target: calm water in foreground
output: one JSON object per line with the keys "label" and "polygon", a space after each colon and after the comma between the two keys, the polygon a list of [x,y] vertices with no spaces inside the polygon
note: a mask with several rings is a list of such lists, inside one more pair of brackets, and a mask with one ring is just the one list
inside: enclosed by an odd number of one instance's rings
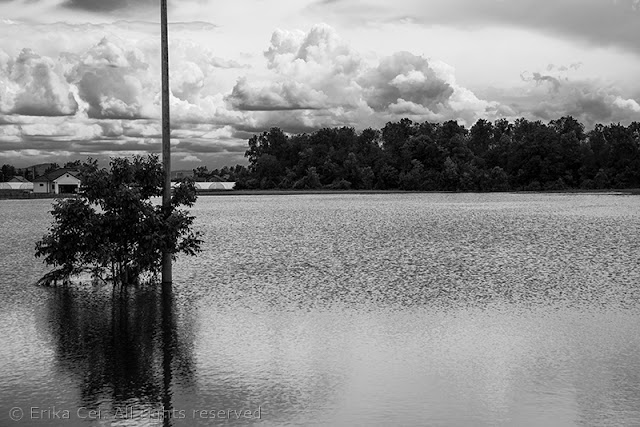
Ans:
{"label": "calm water in foreground", "polygon": [[0,204],[0,426],[23,425],[234,425],[489,426],[640,425],[640,197],[615,195],[465,194],[389,194],[381,195],[314,195],[201,197],[192,211],[207,244],[198,258],[181,258],[174,267],[174,301],[164,310],[156,292],[136,289],[112,305],[110,287],[54,289],[32,286],[46,269],[33,255],[35,241],[44,234],[50,222],[49,200],[2,200]]}

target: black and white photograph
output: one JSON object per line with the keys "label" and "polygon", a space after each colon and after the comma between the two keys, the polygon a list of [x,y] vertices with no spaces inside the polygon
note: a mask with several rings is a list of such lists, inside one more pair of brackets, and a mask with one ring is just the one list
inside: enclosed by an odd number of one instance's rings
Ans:
{"label": "black and white photograph", "polygon": [[0,427],[295,426],[519,426],[640,426],[640,0],[297,0],[0,0]]}

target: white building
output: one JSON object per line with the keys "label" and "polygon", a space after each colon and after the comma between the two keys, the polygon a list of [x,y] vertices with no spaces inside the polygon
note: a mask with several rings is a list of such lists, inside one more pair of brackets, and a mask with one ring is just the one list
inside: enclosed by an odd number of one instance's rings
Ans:
{"label": "white building", "polygon": [[236,182],[195,182],[196,188],[200,190],[233,190]]}
{"label": "white building", "polygon": [[[233,190],[236,182],[194,182],[196,190]],[[179,184],[176,182],[171,182],[172,188]]]}
{"label": "white building", "polygon": [[77,193],[81,183],[80,179],[78,177],[78,170],[60,168],[35,179],[33,183],[33,189],[34,193],[47,193],[62,194]]}
{"label": "white building", "polygon": [[23,177],[17,176],[6,182],[0,183],[0,189],[19,190],[28,191],[32,191],[34,187],[32,182],[29,181]]}

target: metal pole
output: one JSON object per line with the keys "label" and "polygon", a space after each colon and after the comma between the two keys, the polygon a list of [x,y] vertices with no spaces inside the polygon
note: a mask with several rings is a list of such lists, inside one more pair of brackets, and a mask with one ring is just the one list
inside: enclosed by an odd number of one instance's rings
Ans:
{"label": "metal pole", "polygon": [[[170,211],[171,193],[171,170],[170,147],[170,111],[169,88],[169,65],[168,42],[167,7],[167,0],[161,0],[161,41],[162,93],[162,157],[165,176],[163,192],[162,204],[165,215],[169,215]],[[171,253],[165,249],[162,254],[162,277],[163,291],[171,291],[172,275],[172,264]]]}

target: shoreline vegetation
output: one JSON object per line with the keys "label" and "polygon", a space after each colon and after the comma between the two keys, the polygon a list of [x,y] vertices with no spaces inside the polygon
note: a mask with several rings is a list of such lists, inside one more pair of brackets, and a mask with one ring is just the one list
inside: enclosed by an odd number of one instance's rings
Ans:
{"label": "shoreline vegetation", "polygon": [[[257,196],[280,195],[342,195],[346,194],[357,195],[396,194],[445,194],[449,193],[454,194],[486,194],[491,192],[467,191],[421,191],[399,190],[338,190],[324,189],[308,190],[286,189],[270,189],[266,190],[255,189],[251,190],[205,190],[196,192],[198,196]],[[640,188],[627,188],[621,189],[613,188],[611,189],[593,189],[589,190],[583,189],[549,190],[528,191],[530,190],[512,191],[504,191],[501,193],[522,194],[608,194],[631,195],[640,195]],[[76,195],[66,194],[28,193],[21,190],[0,190],[0,200],[48,199],[60,199],[73,197]]]}
{"label": "shoreline vegetation", "polygon": [[[569,115],[546,123],[521,118],[511,122],[503,118],[492,122],[481,119],[469,128],[453,120],[440,123],[417,123],[407,119],[388,123],[380,130],[366,129],[359,133],[348,127],[320,129],[311,133],[288,135],[277,127],[250,138],[245,156],[250,166],[232,177],[238,190],[289,190],[389,190],[475,192],[597,190],[640,188],[640,122],[636,121],[626,126],[619,124],[598,125],[586,132],[584,125]],[[206,177],[206,170],[196,170],[196,179]]]}
{"label": "shoreline vegetation", "polygon": [[[334,190],[328,189],[306,190],[292,190],[272,189],[270,190],[239,190],[198,192],[198,196],[248,196],[271,195],[303,195],[307,194],[328,195],[352,194],[357,195],[392,194],[487,194],[491,192],[469,191],[436,191],[386,190]],[[518,191],[504,191],[501,193],[522,194],[610,194],[633,195],[640,195],[640,188],[632,189],[611,189],[591,190],[575,189],[530,191],[526,190]]]}
{"label": "shoreline vegetation", "polygon": [[[309,133],[290,134],[276,127],[250,137],[244,155],[249,164],[210,170],[205,166],[198,167],[188,174],[197,182],[235,182],[235,187],[229,194],[263,194],[267,191],[274,191],[278,194],[300,194],[291,192],[308,191],[326,194],[331,191],[372,192],[457,192],[472,193],[495,192],[623,192],[636,195],[640,184],[640,121],[635,121],[626,126],[619,123],[599,124],[587,131],[582,123],[569,115],[546,123],[519,118],[513,122],[501,118],[492,123],[481,118],[469,128],[453,120],[441,123],[415,122],[408,119],[387,123],[381,130],[369,128],[358,132],[352,127],[322,128]],[[8,177],[12,173],[10,164],[2,167],[3,176]],[[228,194],[204,189],[197,194]]]}

